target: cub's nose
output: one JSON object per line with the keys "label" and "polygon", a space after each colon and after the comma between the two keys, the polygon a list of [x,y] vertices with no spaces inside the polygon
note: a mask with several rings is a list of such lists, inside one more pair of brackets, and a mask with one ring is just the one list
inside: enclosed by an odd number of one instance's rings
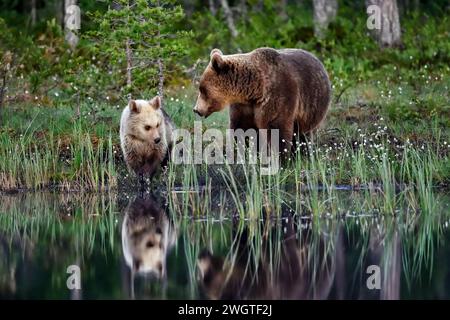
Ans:
{"label": "cub's nose", "polygon": [[200,116],[202,116],[202,114],[195,108],[194,107],[193,112],[199,115]]}
{"label": "cub's nose", "polygon": [[161,141],[161,138],[159,137],[154,139],[154,143],[157,144]]}

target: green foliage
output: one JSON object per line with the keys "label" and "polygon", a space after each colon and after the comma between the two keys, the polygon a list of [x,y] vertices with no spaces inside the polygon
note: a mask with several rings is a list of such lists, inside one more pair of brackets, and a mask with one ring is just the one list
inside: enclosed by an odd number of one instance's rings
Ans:
{"label": "green foliage", "polygon": [[55,86],[55,82],[58,82],[66,64],[67,59],[66,48],[60,27],[53,18],[46,23],[45,31],[36,35],[36,37],[31,36],[7,27],[1,19],[0,22],[0,29],[5,30],[0,33],[0,51],[10,51],[13,55],[11,76],[8,82],[9,86],[8,94],[13,95],[19,95],[25,100],[34,100],[39,103],[41,97],[46,94],[49,88]]}
{"label": "green foliage", "polygon": [[[135,1],[121,0],[115,1],[117,5],[113,7],[113,1],[109,1],[109,6],[106,12],[96,12],[92,14],[92,19],[98,24],[98,29],[90,31],[87,36],[89,40],[94,40],[96,44],[94,51],[100,60],[107,59],[107,63],[101,63],[99,67],[104,68],[103,72],[107,72],[114,81],[116,87],[126,93],[132,92],[138,94],[146,88],[155,88],[159,82],[159,61],[167,68],[175,72],[179,66],[177,60],[185,54],[186,40],[189,36],[189,32],[172,29],[183,17],[183,11],[181,7],[174,4],[174,1],[153,1],[141,0]],[[127,68],[131,70],[132,84],[126,83]],[[127,54],[127,42],[130,50]]]}
{"label": "green foliage", "polygon": [[[65,106],[78,117],[88,115],[95,128],[101,122],[104,109],[116,110],[123,105],[125,96],[130,93],[137,97],[148,97],[155,94],[160,83],[158,60],[164,63],[163,71],[165,91],[168,98],[165,107],[178,125],[190,129],[196,117],[190,111],[196,95],[196,88],[191,78],[192,74],[199,75],[208,61],[210,50],[215,47],[222,49],[225,54],[249,51],[261,46],[302,48],[311,51],[323,61],[332,81],[334,97],[327,125],[340,130],[353,120],[363,127],[371,123],[376,116],[384,116],[394,125],[407,123],[411,125],[402,135],[407,135],[416,129],[418,124],[425,128],[431,120],[438,119],[437,124],[448,138],[449,117],[450,55],[450,44],[447,40],[450,21],[445,14],[435,17],[423,12],[406,12],[401,15],[403,48],[381,50],[366,30],[366,16],[355,10],[361,10],[359,6],[344,2],[340,7],[336,20],[331,23],[323,39],[314,38],[311,5],[292,3],[286,9],[287,17],[280,16],[277,1],[265,0],[262,7],[248,5],[246,14],[233,7],[235,23],[239,33],[235,39],[231,36],[222,9],[212,14],[208,7],[198,4],[191,15],[185,16],[181,7],[172,1],[135,1],[133,6],[128,7],[128,1],[121,0],[121,7],[112,8],[110,0],[98,6],[81,2],[83,18],[80,43],[74,52],[64,44],[63,32],[55,19],[47,21],[44,32],[29,34],[0,20],[0,28],[6,31],[0,33],[0,51],[13,50],[15,70],[7,93],[22,97],[29,104],[41,106]],[[204,125],[223,129],[228,125],[226,112],[220,112],[205,120]],[[132,85],[127,87],[126,74],[127,64],[126,43],[129,39],[132,52]],[[179,83],[190,84],[180,89]],[[86,15],[86,9],[93,9],[91,13]],[[118,127],[118,121],[109,124]],[[426,129],[421,134],[426,136]]]}
{"label": "green foliage", "polygon": [[[62,30],[56,19],[43,22],[30,33],[24,28],[11,28],[12,22],[21,20],[12,17],[14,3],[8,1],[4,7],[8,25],[3,21],[0,27],[6,31],[0,34],[0,50],[14,50],[17,83],[9,88],[12,94],[17,87],[33,94],[24,100],[35,100],[36,95],[40,104],[51,104],[54,99],[69,98],[74,102],[89,98],[95,100],[108,100],[115,104],[129,93],[139,96],[156,94],[159,83],[158,58],[163,61],[164,86],[191,82],[191,66],[195,66],[195,74],[199,74],[208,60],[210,50],[216,46],[226,53],[245,52],[261,46],[302,48],[313,52],[323,61],[333,83],[336,96],[344,98],[347,88],[354,88],[363,82],[380,83],[378,92],[403,82],[417,90],[415,83],[418,77],[438,76],[442,79],[448,75],[450,45],[448,41],[449,19],[442,11],[435,17],[427,14],[439,12],[422,4],[420,13],[409,9],[401,12],[403,48],[380,50],[368,33],[365,25],[366,21],[361,4],[345,1],[340,6],[337,18],[329,27],[324,39],[315,38],[313,32],[312,9],[310,3],[297,4],[292,2],[286,7],[287,18],[279,14],[279,2],[273,0],[249,2],[244,13],[236,3],[232,2],[235,24],[240,34],[235,38],[231,36],[222,9],[213,15],[205,5],[195,2],[185,4],[191,15],[185,16],[181,7],[174,0],[158,1],[139,0],[128,8],[129,0],[119,0],[120,7],[111,5],[112,0],[95,3],[85,0],[80,2],[82,17],[81,41],[75,51],[71,52],[64,43]],[[127,67],[126,40],[130,39],[132,54],[132,86],[127,88]],[[44,11],[48,11],[53,2],[49,1],[46,8],[38,8],[39,15],[45,19]]]}

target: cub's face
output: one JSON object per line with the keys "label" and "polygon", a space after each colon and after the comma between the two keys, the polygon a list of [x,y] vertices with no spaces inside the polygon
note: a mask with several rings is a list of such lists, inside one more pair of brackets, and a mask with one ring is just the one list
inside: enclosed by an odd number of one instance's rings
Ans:
{"label": "cub's face", "polygon": [[196,104],[193,111],[199,115],[206,118],[211,114],[222,110],[230,104],[230,96],[231,92],[227,89],[227,84],[224,80],[224,75],[227,71],[227,64],[222,57],[222,53],[218,49],[214,49],[211,53],[211,61],[201,77],[199,87],[199,92]]}
{"label": "cub's face", "polygon": [[140,274],[151,274],[159,278],[165,277],[166,271],[166,261],[169,250],[174,244],[176,240],[176,233],[165,213],[154,200],[142,199],[138,199],[127,208],[126,215],[122,227],[122,247],[125,260],[128,266],[136,272]]}
{"label": "cub's face", "polygon": [[162,277],[164,276],[165,248],[163,241],[163,232],[160,226],[148,225],[142,230],[133,230],[129,233],[130,249],[132,260],[132,268],[139,273],[150,273],[154,274],[158,277]]}
{"label": "cub's face", "polygon": [[160,97],[156,97],[149,101],[143,100],[131,100],[129,104],[130,112],[130,117],[128,121],[128,134],[138,140],[144,141],[152,145],[156,145],[160,143],[161,139],[161,125],[163,125],[163,117],[159,111],[160,105]]}

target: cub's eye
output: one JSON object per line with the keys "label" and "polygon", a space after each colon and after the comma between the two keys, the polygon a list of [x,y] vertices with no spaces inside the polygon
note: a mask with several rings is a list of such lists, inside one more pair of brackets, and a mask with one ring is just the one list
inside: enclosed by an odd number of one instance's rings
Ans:
{"label": "cub's eye", "polygon": [[152,128],[148,125],[147,125],[144,127],[146,131],[148,131]]}
{"label": "cub's eye", "polygon": [[159,122],[156,126],[157,129],[160,125],[160,124]]}

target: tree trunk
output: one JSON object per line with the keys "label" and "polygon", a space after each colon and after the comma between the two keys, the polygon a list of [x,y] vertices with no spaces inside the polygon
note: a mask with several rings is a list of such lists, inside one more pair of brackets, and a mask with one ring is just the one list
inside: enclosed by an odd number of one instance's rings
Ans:
{"label": "tree trunk", "polygon": [[[70,292],[70,300],[82,300],[83,295],[82,294],[82,288],[78,289],[71,289]],[[74,265],[79,266],[80,266],[80,260],[78,256],[74,264]]]}
{"label": "tree trunk", "polygon": [[402,254],[401,241],[400,236],[397,230],[396,230],[391,238],[384,250],[387,254],[385,255],[388,257],[384,263],[383,282],[381,287],[380,298],[382,300],[399,300],[400,296],[402,261]]}
{"label": "tree trunk", "polygon": [[396,0],[366,0],[367,7],[375,5],[374,18],[379,20],[378,28],[377,26],[372,30],[375,38],[377,40],[381,47],[393,47],[401,45],[401,33],[398,9],[397,2]]}
{"label": "tree trunk", "polygon": [[215,16],[217,12],[215,2],[214,0],[208,0],[209,5],[209,9],[212,15]]}
{"label": "tree trunk", "polygon": [[[127,67],[126,71],[127,83],[127,87],[130,91],[132,87],[132,73],[133,61],[131,45],[130,43],[130,39],[127,39],[125,44],[126,46],[126,55]],[[131,91],[130,92],[128,98],[130,99],[132,98],[131,93]]]}
{"label": "tree trunk", "polygon": [[77,0],[65,0],[64,5],[65,10],[64,11],[64,21],[65,39],[73,50],[78,44],[79,38],[75,31],[79,29],[80,25],[80,13],[79,8],[75,5],[77,5]]}
{"label": "tree trunk", "polygon": [[164,66],[163,62],[161,58],[159,58],[157,59],[158,69],[158,78],[159,76],[158,83],[158,94],[160,97],[161,101],[161,105],[165,104],[164,103],[163,99],[164,95]]}
{"label": "tree trunk", "polygon": [[183,3],[183,9],[186,16],[187,17],[191,17],[194,11],[194,5],[195,5],[193,1],[188,0],[184,0]]}
{"label": "tree trunk", "polygon": [[335,19],[337,13],[338,5],[337,0],[313,0],[313,4],[314,14],[313,18],[314,20],[314,32],[317,38],[323,38],[325,31],[328,27],[329,23]]}
{"label": "tree trunk", "polygon": [[221,4],[227,23],[228,27],[233,38],[235,38],[238,36],[238,32],[235,26],[233,15],[231,10],[228,4],[228,1],[226,0],[220,0]]}
{"label": "tree trunk", "polygon": [[244,20],[247,15],[247,0],[240,0],[239,3],[238,8],[240,16]]}
{"label": "tree trunk", "polygon": [[3,122],[2,115],[3,107],[5,91],[6,91],[7,83],[8,73],[11,67],[12,61],[12,54],[9,50],[1,57],[0,72],[0,82],[1,80],[0,87],[0,125],[2,125],[2,120]]}
{"label": "tree trunk", "polygon": [[[157,58],[158,74],[158,94],[160,98],[161,102],[161,106],[165,105],[164,104],[164,65],[161,56]],[[159,28],[157,34],[159,39],[161,36]],[[162,47],[161,46],[159,41],[158,44],[158,48]]]}
{"label": "tree trunk", "polygon": [[33,28],[36,24],[37,19],[36,4],[36,0],[31,0],[31,25]]}
{"label": "tree trunk", "polygon": [[362,265],[364,271],[370,266],[378,266],[380,272],[377,276],[380,285],[379,290],[368,290],[366,281],[362,282],[363,288],[360,292],[359,299],[369,299],[398,300],[400,296],[400,284],[401,276],[402,256],[401,237],[398,230],[394,230],[392,234],[386,234],[387,231],[379,230],[373,225],[369,230],[368,246],[366,256]]}
{"label": "tree trunk", "polygon": [[286,7],[287,7],[287,0],[281,0],[279,3],[279,15],[282,20],[285,21],[288,19]]}
{"label": "tree trunk", "polygon": [[0,88],[0,126],[1,126],[3,121],[2,116],[3,105],[5,88],[6,88],[6,84],[7,74],[6,69],[5,69],[0,70],[1,74],[0,75],[1,79],[0,80],[1,81]]}
{"label": "tree trunk", "polygon": [[55,15],[58,25],[62,27],[60,28],[64,28],[64,19],[65,11],[64,0],[56,0],[54,4]]}
{"label": "tree trunk", "polygon": [[[158,40],[157,44],[159,51],[159,56],[157,60],[158,72],[158,94],[160,98],[162,108],[164,105],[164,66],[162,58],[161,45],[160,38],[161,40],[161,27],[159,23],[158,22],[157,29],[157,38]],[[160,1],[158,0],[157,5],[160,6]]]}

